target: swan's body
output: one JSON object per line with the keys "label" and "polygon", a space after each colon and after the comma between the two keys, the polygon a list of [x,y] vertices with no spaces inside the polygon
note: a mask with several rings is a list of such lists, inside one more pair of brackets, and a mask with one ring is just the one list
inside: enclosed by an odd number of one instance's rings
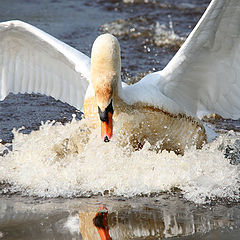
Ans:
{"label": "swan's body", "polygon": [[102,121],[102,137],[108,142],[112,135],[112,117],[115,122],[124,119],[122,128],[123,134],[128,137],[135,148],[140,147],[146,139],[153,145],[159,141],[162,143],[160,148],[182,153],[186,146],[195,145],[200,148],[206,140],[205,130],[199,118],[210,113],[216,113],[223,117],[236,119],[240,117],[240,20],[240,2],[236,0],[213,0],[204,14],[186,41],[168,65],[161,71],[149,74],[137,83],[133,85],[123,85],[120,78],[121,61],[119,44],[115,37],[109,34],[104,34],[97,38],[93,46],[91,60],[83,54],[36,28],[28,24],[18,21],[5,22],[0,24],[0,96],[1,100],[10,92],[36,92],[52,96],[68,103],[80,109],[84,106],[85,117],[92,127],[98,126]]}

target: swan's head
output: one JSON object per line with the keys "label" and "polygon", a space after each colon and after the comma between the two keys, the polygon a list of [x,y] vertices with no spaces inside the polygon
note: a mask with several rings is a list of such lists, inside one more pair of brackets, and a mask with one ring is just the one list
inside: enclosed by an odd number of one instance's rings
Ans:
{"label": "swan's head", "polygon": [[101,122],[101,135],[104,141],[108,142],[112,136],[113,129],[112,122],[112,118],[114,111],[114,98],[117,94],[118,89],[118,82],[120,78],[121,65],[120,54],[120,48],[118,40],[110,34],[103,34],[98,37],[93,44],[91,56],[91,80],[95,95],[95,99],[97,104],[99,115]]}

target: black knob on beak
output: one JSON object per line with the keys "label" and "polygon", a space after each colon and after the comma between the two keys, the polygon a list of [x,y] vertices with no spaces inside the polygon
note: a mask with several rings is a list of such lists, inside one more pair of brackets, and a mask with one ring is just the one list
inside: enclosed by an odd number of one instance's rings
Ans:
{"label": "black knob on beak", "polygon": [[110,141],[108,137],[106,135],[104,138],[104,142],[109,142]]}
{"label": "black knob on beak", "polygon": [[110,112],[112,115],[114,111],[113,108],[112,103],[112,99],[110,103],[104,111],[102,111],[98,106],[98,111],[100,118],[101,121],[103,122],[107,122],[108,125],[108,113]]}

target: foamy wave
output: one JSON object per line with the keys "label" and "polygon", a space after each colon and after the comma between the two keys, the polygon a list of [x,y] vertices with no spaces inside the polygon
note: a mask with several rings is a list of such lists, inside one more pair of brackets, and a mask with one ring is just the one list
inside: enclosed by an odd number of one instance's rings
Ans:
{"label": "foamy wave", "polygon": [[183,157],[165,151],[158,153],[151,150],[150,144],[146,143],[142,150],[133,152],[127,147],[120,147],[118,141],[121,137],[118,131],[119,125],[115,123],[115,135],[112,141],[106,144],[100,140],[99,129],[90,132],[83,121],[74,120],[64,126],[60,124],[44,123],[39,130],[27,135],[14,131],[14,140],[12,144],[13,150],[0,158],[0,181],[2,185],[2,192],[20,192],[26,195],[34,195],[42,197],[54,197],[61,196],[65,197],[82,196],[88,196],[94,194],[110,194],[128,197],[169,191],[173,188],[180,188],[187,199],[200,203],[204,202],[208,199],[222,198],[237,199],[239,183],[239,165],[232,165],[225,156],[225,150],[221,147],[230,139],[239,139],[238,135],[234,134],[221,136],[213,142],[206,145],[202,150],[188,149]]}
{"label": "foamy wave", "polygon": [[139,16],[139,17],[127,19],[120,19],[109,23],[103,24],[100,29],[104,32],[108,32],[116,36],[126,36],[134,38],[137,38],[142,36],[146,37],[150,37],[152,31],[154,27],[154,24],[147,24],[148,20],[143,16]]}
{"label": "foamy wave", "polygon": [[173,28],[173,24],[170,18],[169,26],[164,25],[159,23],[160,22],[153,23],[146,18],[148,17],[141,16],[134,18],[125,20],[123,19],[118,20],[102,25],[101,30],[104,32],[108,32],[116,36],[121,36],[133,38],[138,38],[143,37],[145,42],[146,41],[149,43],[155,44],[156,46],[170,48],[174,50],[178,50],[186,39],[185,37],[181,37],[175,32]]}
{"label": "foamy wave", "polygon": [[167,47],[173,49],[178,50],[184,42],[186,38],[182,37],[181,37],[175,33],[172,26],[172,22],[170,20],[170,28],[166,27],[165,25],[161,24],[158,21],[156,24],[154,37],[154,41],[157,46],[162,47]]}

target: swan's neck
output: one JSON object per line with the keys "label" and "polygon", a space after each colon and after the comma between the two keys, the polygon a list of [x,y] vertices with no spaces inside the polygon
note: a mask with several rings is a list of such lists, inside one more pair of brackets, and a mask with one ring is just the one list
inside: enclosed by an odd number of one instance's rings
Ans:
{"label": "swan's neck", "polygon": [[115,99],[119,98],[120,95],[121,97],[122,89],[122,83],[120,73],[118,76],[118,79],[115,84],[113,94],[113,99]]}
{"label": "swan's neck", "polygon": [[120,47],[118,42],[116,38],[109,34],[103,34],[96,39],[94,43],[92,48],[91,61],[91,81],[94,91],[97,105],[103,110],[108,106],[112,99],[116,99],[118,96],[120,90],[121,92],[120,74],[121,70]]}

